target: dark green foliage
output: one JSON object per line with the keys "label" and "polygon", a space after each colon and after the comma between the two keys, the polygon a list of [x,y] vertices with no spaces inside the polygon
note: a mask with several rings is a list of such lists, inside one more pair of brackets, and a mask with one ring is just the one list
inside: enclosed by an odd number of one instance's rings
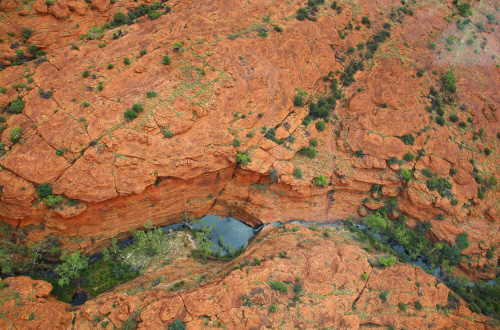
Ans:
{"label": "dark green foliage", "polygon": [[323,121],[317,121],[315,125],[316,129],[320,132],[325,130],[326,128],[326,123]]}
{"label": "dark green foliage", "polygon": [[[134,20],[141,17],[149,14],[150,12],[153,13],[160,9],[164,6],[158,2],[154,2],[151,6],[144,4],[139,5],[139,7],[133,11],[128,14],[129,21],[130,20]],[[153,17],[157,18],[158,17],[154,17],[158,15],[154,14],[153,15]]]}
{"label": "dark green foliage", "polygon": [[472,15],[472,11],[470,8],[470,4],[466,2],[462,3],[463,4],[458,4],[458,0],[456,3],[454,2],[458,10],[459,14],[463,17],[467,17],[471,15]]}
{"label": "dark green foliage", "polygon": [[132,107],[135,112],[139,113],[143,111],[144,109],[144,108],[142,104],[136,104],[138,103],[132,105],[134,106]]}
{"label": "dark green foliage", "polygon": [[113,17],[113,19],[112,24],[115,26],[120,26],[126,24],[128,20],[127,16],[122,12],[118,11]]}
{"label": "dark green foliage", "polygon": [[234,138],[232,142],[232,145],[235,147],[239,147],[241,145],[241,141],[237,138]]}
{"label": "dark green foliage", "polygon": [[493,251],[489,250],[488,250],[486,254],[487,259],[490,260],[494,258],[494,256],[495,256]]}
{"label": "dark green foliage", "polygon": [[413,145],[415,143],[415,139],[412,135],[408,133],[408,134],[403,135],[403,138],[402,136],[401,141],[403,141],[404,144],[409,145]]}
{"label": "dark green foliage", "polygon": [[412,176],[412,172],[408,170],[404,169],[400,169],[400,175],[403,180],[408,181],[410,180]]}
{"label": "dark green foliage", "polygon": [[87,70],[82,73],[83,78],[85,78],[89,76],[89,71]]}
{"label": "dark green foliage", "polygon": [[310,146],[315,147],[319,146],[318,145],[318,143],[317,139],[314,138],[309,141]]}
{"label": "dark green foliage", "polygon": [[129,108],[128,107],[124,113],[124,116],[127,121],[131,121],[138,117],[138,113],[133,110]]}
{"label": "dark green foliage", "polygon": [[147,54],[147,50],[145,49],[141,49],[139,54],[140,56],[141,57]]}
{"label": "dark green foliage", "polygon": [[488,156],[492,153],[492,150],[489,148],[485,148],[484,151],[485,155]]}
{"label": "dark green foliage", "polygon": [[437,115],[436,119],[435,119],[437,124],[441,126],[444,126],[446,122],[445,121],[444,117],[438,116]]}
{"label": "dark green foliage", "polygon": [[23,132],[21,127],[15,127],[13,128],[12,128],[9,135],[12,143],[16,143],[20,141],[22,136]]}
{"label": "dark green foliage", "polygon": [[40,198],[44,198],[49,196],[52,195],[52,187],[50,184],[46,183],[45,184],[41,184],[39,185],[37,190],[37,194]]}
{"label": "dark green foliage", "polygon": [[21,34],[25,39],[29,39],[33,34],[33,31],[30,29],[25,27],[24,29],[23,27]]}
{"label": "dark green foliage", "polygon": [[298,168],[295,168],[293,172],[293,176],[298,179],[302,178],[303,174],[301,169],[297,167]]}
{"label": "dark green foliage", "polygon": [[276,290],[283,294],[288,292],[288,288],[284,283],[280,282],[271,282],[270,285],[273,290]]}
{"label": "dark green foliage", "polygon": [[453,114],[448,117],[448,118],[451,122],[455,123],[459,121],[459,117],[455,114]]}
{"label": "dark green foliage", "polygon": [[407,307],[404,303],[400,302],[398,305],[399,309],[404,312],[406,312],[407,308]]}
{"label": "dark green foliage", "polygon": [[316,157],[317,149],[311,146],[307,147],[303,146],[299,151],[299,153],[308,157],[312,159]]}
{"label": "dark green foliage", "polygon": [[430,191],[435,191],[437,190],[439,194],[443,197],[452,197],[451,188],[452,188],[452,184],[445,178],[433,178],[427,180],[427,186]]}
{"label": "dark green foliage", "polygon": [[466,122],[462,121],[461,121],[458,126],[461,128],[467,128],[467,126],[468,126]]}
{"label": "dark green foliage", "polygon": [[469,246],[468,234],[467,233],[463,233],[459,235],[458,235],[455,240],[456,246],[461,250],[467,249]]}
{"label": "dark green foliage", "polygon": [[125,65],[129,65],[131,62],[131,60],[127,57],[125,57],[123,61]]}
{"label": "dark green foliage", "polygon": [[422,170],[421,169],[421,173],[425,175],[426,177],[430,178],[432,177],[432,173],[429,168],[426,168]]}
{"label": "dark green foliage", "polygon": [[293,287],[293,291],[298,294],[302,292],[303,290],[303,288],[301,284],[297,284]]}
{"label": "dark green foliage", "polygon": [[442,107],[438,107],[436,111],[439,116],[444,116],[445,112],[445,111]]}
{"label": "dark green foliage", "polygon": [[441,76],[441,81],[443,89],[452,93],[456,92],[456,88],[455,83],[456,83],[456,79],[453,73],[453,71],[447,71],[446,73]]}
{"label": "dark green foliage", "polygon": [[457,172],[457,169],[453,168],[450,168],[449,176],[450,174],[450,176],[454,176]]}
{"label": "dark green foliage", "polygon": [[275,31],[279,32],[283,32],[283,28],[277,25],[276,25],[273,27]]}
{"label": "dark green foliage", "polygon": [[185,325],[180,318],[169,325],[169,330],[184,330],[186,329],[186,325]]}
{"label": "dark green foliage", "polygon": [[257,35],[259,37],[267,38],[268,37],[268,33],[264,30],[260,30]]}
{"label": "dark green foliage", "polygon": [[165,138],[172,138],[174,136],[173,132],[172,132],[167,128],[163,128],[162,131],[164,135]]}
{"label": "dark green foliage", "polygon": [[295,96],[294,101],[295,102],[293,102],[295,106],[303,106],[304,104],[304,96],[303,94],[299,94]]}
{"label": "dark green foliage", "polygon": [[384,302],[388,301],[387,300],[387,297],[389,293],[389,291],[385,290],[387,291],[382,291],[379,296],[380,299]]}
{"label": "dark green foliage", "polygon": [[406,161],[409,162],[414,160],[415,159],[415,155],[410,152],[409,152],[402,158]]}
{"label": "dark green foliage", "polygon": [[137,322],[131,319],[128,319],[122,323],[122,329],[125,330],[133,330],[137,328]]}
{"label": "dark green foliage", "polygon": [[108,69],[113,69],[114,68],[113,64],[108,64],[108,68],[107,66]]}
{"label": "dark green foliage", "polygon": [[169,56],[167,55],[165,56],[164,56],[161,63],[165,65],[169,65],[171,62],[171,60]]}
{"label": "dark green foliage", "polygon": [[385,267],[389,267],[395,264],[397,260],[396,257],[392,256],[388,256],[390,257],[379,257],[378,259],[381,264]]}
{"label": "dark green foliage", "polygon": [[140,273],[136,270],[133,270],[129,265],[109,259],[110,260],[99,260],[91,265],[83,272],[82,276],[86,279],[85,288],[87,293],[94,297],[118,285],[123,282],[129,281],[136,277]]}
{"label": "dark green foliage", "polygon": [[154,91],[147,91],[146,96],[147,94],[147,98],[152,98],[157,97],[157,93]]}
{"label": "dark green foliage", "polygon": [[8,112],[13,114],[17,114],[21,113],[24,108],[25,104],[22,99],[18,98],[12,101],[8,107]]}
{"label": "dark green foliage", "polygon": [[362,149],[357,150],[355,153],[354,153],[356,157],[361,158],[364,156],[364,153]]}
{"label": "dark green foliage", "polygon": [[366,16],[363,16],[362,19],[362,23],[368,25],[372,24],[371,23],[370,18]]}
{"label": "dark green foliage", "polygon": [[416,310],[421,311],[423,308],[423,306],[421,302],[420,301],[416,301],[415,304],[415,309],[418,309]]}
{"label": "dark green foliage", "polygon": [[350,62],[342,74],[340,78],[340,80],[343,86],[348,86],[354,82],[355,82],[355,80],[354,75],[355,75],[357,71],[363,71],[364,69],[363,61],[361,60],[357,61],[355,60],[351,62]]}
{"label": "dark green foliage", "polygon": [[271,306],[270,304],[269,311],[271,313],[272,313],[276,311],[277,310],[277,306],[273,304]]}

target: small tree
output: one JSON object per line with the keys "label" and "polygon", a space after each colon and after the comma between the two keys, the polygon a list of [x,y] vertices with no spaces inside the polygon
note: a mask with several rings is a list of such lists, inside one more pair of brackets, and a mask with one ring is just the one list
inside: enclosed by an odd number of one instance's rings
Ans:
{"label": "small tree", "polygon": [[458,235],[455,240],[456,245],[460,250],[464,250],[468,248],[470,243],[469,242],[467,233],[463,233],[459,235]]}
{"label": "small tree", "polygon": [[322,175],[318,175],[315,179],[315,184],[323,188],[327,186],[328,182],[328,180]]}
{"label": "small tree", "polygon": [[88,258],[84,255],[80,254],[80,252],[76,252],[71,254],[64,253],[61,257],[63,263],[56,267],[55,270],[58,274],[59,278],[58,282],[60,286],[64,286],[69,284],[71,279],[78,278],[83,270],[85,270],[88,266]]}
{"label": "small tree", "polygon": [[52,193],[53,189],[51,185],[47,183],[43,183],[45,184],[41,184],[38,186],[37,193],[40,198],[44,198],[49,196],[53,194]]}
{"label": "small tree", "polygon": [[8,109],[9,113],[16,114],[17,114],[21,113],[24,108],[25,104],[22,99],[18,98],[14,100],[13,100],[9,106]]}
{"label": "small tree", "polygon": [[169,330],[184,330],[186,329],[186,325],[185,325],[180,318],[169,325]]}
{"label": "small tree", "polygon": [[379,215],[377,214],[371,214],[366,217],[363,221],[366,225],[372,228],[377,232],[379,232],[386,229],[387,224],[385,219]]}
{"label": "small tree", "polygon": [[21,33],[22,35],[25,39],[29,39],[33,34],[33,31],[31,29],[24,27],[26,28],[23,28]]}
{"label": "small tree", "polygon": [[14,143],[18,142],[20,140],[23,133],[22,128],[20,127],[14,127],[10,132],[10,134],[11,142]]}

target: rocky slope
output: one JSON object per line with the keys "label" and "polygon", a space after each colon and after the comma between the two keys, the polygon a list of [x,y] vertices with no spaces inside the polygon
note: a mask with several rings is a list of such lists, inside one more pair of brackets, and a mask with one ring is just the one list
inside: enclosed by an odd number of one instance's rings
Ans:
{"label": "rocky slope", "polygon": [[[387,205],[389,198],[397,197],[390,216],[406,215],[410,226],[430,220],[432,238],[453,243],[456,236],[467,231],[471,243],[460,269],[473,277],[489,278],[493,272],[478,273],[479,266],[496,266],[498,251],[491,260],[484,257],[492,245],[499,245],[498,184],[490,184],[490,177],[499,177],[498,152],[499,113],[496,17],[485,16],[496,3],[492,0],[472,3],[472,22],[461,29],[456,19],[464,20],[451,1],[410,1],[403,7],[399,1],[362,2],[336,1],[342,10],[331,9],[331,2],[320,5],[314,20],[295,20],[297,10],[305,5],[299,1],[232,3],[221,0],[170,2],[171,11],[153,20],[143,15],[137,23],[90,33],[90,27],[112,21],[115,13],[136,10],[142,2],[106,1],[77,2],[60,0],[48,5],[42,0],[24,3],[11,0],[1,2],[0,54],[5,68],[0,75],[0,103],[5,121],[1,140],[5,153],[0,159],[0,212],[1,220],[25,231],[31,241],[43,240],[49,233],[64,238],[65,245],[88,252],[98,250],[113,237],[122,236],[149,221],[158,226],[176,222],[183,211],[199,216],[208,212],[223,215],[231,214],[251,224],[294,219],[334,221],[350,216],[359,217]],[[308,105],[330,91],[325,76],[342,80],[342,73],[367,50],[366,42],[385,27],[391,33],[371,58],[363,59],[364,70],[354,72],[355,81],[344,87],[324,132],[302,123],[309,113]],[[457,80],[453,101],[444,105],[446,123],[439,125],[427,95],[431,87],[440,90],[442,73],[452,69]],[[430,190],[423,169],[452,184],[451,198]],[[53,207],[36,192],[41,184],[51,184],[53,196],[63,196]],[[297,152],[313,138],[319,141],[314,160]],[[18,66],[20,60],[32,58],[27,46],[33,44],[48,54]],[[125,121],[124,112],[136,103],[141,111],[137,119]],[[293,105],[299,89],[307,93],[304,106]],[[21,113],[14,114],[12,102],[19,98],[25,103]],[[326,188],[316,186],[314,179],[321,174],[329,180]],[[252,161],[238,165],[236,154],[246,152]],[[19,126],[23,133],[16,143],[10,133]],[[412,171],[410,180],[402,180],[401,169]],[[34,31],[29,38],[23,37],[23,26]],[[409,152],[420,157],[400,162]],[[303,172],[301,179],[292,174],[297,167]],[[165,55],[171,57],[170,65],[162,64]],[[456,115],[459,120],[448,120],[449,115]],[[363,24],[363,15],[371,19]],[[274,127],[274,135],[265,135]]]}
{"label": "rocky slope", "polygon": [[21,277],[7,279],[2,290],[2,303],[0,309],[5,317],[0,320],[0,328],[12,327],[26,329],[61,329],[130,328],[131,323],[141,329],[163,329],[179,319],[187,325],[187,329],[223,328],[232,329],[290,329],[294,328],[307,329],[378,329],[392,326],[398,329],[490,329],[489,320],[483,316],[471,313],[463,302],[453,297],[445,286],[419,268],[400,263],[387,268],[376,268],[377,256],[369,254],[349,239],[343,229],[316,231],[300,226],[287,225],[283,228],[267,227],[240,257],[228,263],[213,261],[202,263],[185,258],[175,260],[171,265],[155,267],[142,276],[94,299],[72,312],[65,310],[64,305],[47,297],[51,289],[50,284]]}

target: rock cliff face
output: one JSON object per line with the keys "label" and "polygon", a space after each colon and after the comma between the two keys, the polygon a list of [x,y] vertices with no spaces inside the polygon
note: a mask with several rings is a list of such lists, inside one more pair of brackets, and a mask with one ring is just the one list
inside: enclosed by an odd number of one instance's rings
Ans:
{"label": "rock cliff face", "polygon": [[[49,329],[68,329],[125,328],[124,323],[137,325],[139,329],[166,329],[173,321],[182,320],[189,329],[206,329],[223,326],[228,329],[314,328],[359,329],[375,329],[392,326],[398,329],[490,329],[489,320],[483,316],[471,313],[462,301],[450,299],[448,289],[418,267],[402,264],[380,269],[370,265],[376,258],[345,238],[342,233],[330,230],[327,238],[322,231],[288,225],[284,228],[269,228],[256,239],[240,257],[229,263],[213,262],[201,263],[188,259],[177,259],[171,265],[155,267],[142,276],[86,303],[74,312],[65,312],[63,304],[45,299],[51,289],[50,284],[21,277],[7,279],[7,287],[2,290],[3,303],[0,308],[6,317],[1,320],[5,328],[10,324],[22,329]],[[12,298],[16,294],[20,297],[19,301]]]}
{"label": "rock cliff face", "polygon": [[[0,103],[5,121],[1,138],[4,151],[0,161],[0,215],[3,221],[20,228],[32,225],[27,233],[30,240],[40,240],[50,234],[66,238],[67,245],[88,252],[98,250],[112,237],[121,236],[149,221],[158,226],[177,222],[181,213],[233,215],[251,224],[294,219],[334,221],[350,216],[358,217],[383,207],[390,198],[398,199],[391,216],[406,215],[408,225],[430,220],[432,238],[453,243],[456,236],[467,231],[471,245],[463,253],[471,257],[459,267],[471,276],[488,277],[490,273],[478,273],[479,267],[496,263],[498,251],[492,261],[484,257],[492,245],[499,245],[499,191],[491,178],[499,175],[497,135],[500,129],[497,52],[498,29],[494,29],[496,20],[482,15],[495,5],[488,1],[473,4],[472,22],[463,29],[456,22],[458,13],[451,1],[410,1],[402,8],[399,1],[359,2],[337,1],[342,10],[333,10],[330,3],[321,5],[313,20],[295,20],[295,14],[304,4],[298,1],[240,3],[217,0],[172,2],[170,12],[154,20],[144,16],[134,24],[96,31],[90,28],[112,21],[116,13],[136,10],[143,2],[76,1],[1,1],[0,57],[5,68],[0,74]],[[340,78],[379,31],[390,28],[390,36],[353,76],[355,81],[345,85],[324,131],[318,131],[314,124],[302,125],[309,112],[308,105],[329,92],[324,76]],[[446,112],[444,125],[437,124],[428,96],[431,86],[439,90],[442,84],[441,75],[452,68],[457,80],[451,103],[443,107]],[[429,189],[423,170],[428,168],[434,177],[448,180],[452,199]],[[49,207],[36,193],[40,184],[51,184],[53,194],[63,196],[62,204]],[[318,140],[317,155],[313,160],[297,152],[313,138]],[[19,60],[34,58],[27,45],[34,45],[48,54],[19,66]],[[126,121],[123,112],[137,104],[138,118]],[[308,95],[303,106],[293,105],[299,89]],[[236,162],[236,154],[246,152],[252,160],[247,164]],[[329,182],[323,189],[314,184],[314,177],[325,176]],[[21,139],[16,142],[10,135],[16,126],[22,129]],[[15,99],[23,100],[23,111],[12,110]],[[410,180],[402,180],[402,170],[412,171]],[[292,174],[297,168],[302,170],[301,179]],[[166,55],[171,64],[161,63]]]}

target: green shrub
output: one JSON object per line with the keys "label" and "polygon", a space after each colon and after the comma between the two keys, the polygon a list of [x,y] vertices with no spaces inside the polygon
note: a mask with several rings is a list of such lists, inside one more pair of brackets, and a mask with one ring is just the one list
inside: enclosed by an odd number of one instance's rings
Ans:
{"label": "green shrub", "polygon": [[422,169],[421,172],[424,175],[429,178],[433,177],[432,176],[432,173],[430,169],[428,168],[424,168],[426,169]]}
{"label": "green shrub", "polygon": [[437,116],[435,120],[438,125],[443,126],[445,125],[445,121],[444,117],[438,116]]}
{"label": "green shrub", "polygon": [[[1,87],[0,90],[0,94],[6,94],[7,90],[7,88],[5,87]],[[499,134],[500,136],[500,133]]]}
{"label": "green shrub", "polygon": [[462,121],[461,121],[458,126],[461,128],[467,128],[467,126],[468,126],[466,122]]}
{"label": "green shrub", "polygon": [[24,108],[25,104],[22,99],[18,98],[12,101],[8,107],[8,112],[13,114],[17,114],[21,113]]}
{"label": "green shrub", "polygon": [[248,164],[250,161],[251,163],[251,157],[246,153],[248,152],[243,152],[245,153],[238,153],[237,156],[237,163],[242,165],[243,166],[249,165]]}
{"label": "green shrub", "polygon": [[19,142],[22,136],[23,132],[21,127],[15,127],[11,129],[10,134],[10,138],[12,143],[16,143]]}
{"label": "green shrub", "polygon": [[63,199],[61,195],[51,195],[42,199],[43,203],[50,207],[56,206],[61,204],[63,201]]}
{"label": "green shrub", "polygon": [[301,169],[297,167],[296,167],[293,172],[293,176],[298,179],[302,178],[303,174]]}
{"label": "green shrub", "polygon": [[162,14],[156,10],[155,10],[148,12],[148,18],[151,18],[149,19],[154,20],[160,17]]}
{"label": "green shrub", "polygon": [[89,71],[87,70],[82,73],[83,78],[85,78],[89,76]]}
{"label": "green shrub", "polygon": [[29,39],[33,34],[33,31],[31,29],[24,27],[22,30],[21,34],[25,39]]}
{"label": "green shrub", "polygon": [[389,293],[389,291],[385,290],[387,291],[382,291],[379,296],[380,299],[384,302],[388,301],[387,300],[387,297]]}
{"label": "green shrub", "polygon": [[415,304],[415,308],[420,311],[423,309],[423,306],[421,302],[420,301],[416,301]]}
{"label": "green shrub", "polygon": [[301,284],[297,284],[293,287],[293,291],[298,294],[302,292],[303,290],[303,288]]}
{"label": "green shrub", "polygon": [[152,98],[157,97],[157,93],[154,91],[147,91],[146,96],[147,94],[147,98]]}
{"label": "green shrub", "polygon": [[378,214],[371,214],[364,218],[363,223],[367,225],[369,227],[373,229],[377,232],[380,232],[386,229],[387,223],[385,219],[381,216]]}
{"label": "green shrub", "polygon": [[144,109],[143,105],[139,104],[136,103],[135,105],[134,103],[132,107],[135,112],[140,113],[144,110]]}
{"label": "green shrub", "polygon": [[169,330],[184,330],[186,329],[186,325],[185,325],[180,318],[169,325]]}
{"label": "green shrub", "polygon": [[180,42],[177,42],[173,43],[173,50],[175,51],[179,51],[182,47],[182,43]]}
{"label": "green shrub", "polygon": [[451,122],[456,123],[459,121],[459,117],[455,114],[453,114],[448,117],[448,118]]}
{"label": "green shrub", "polygon": [[103,28],[98,26],[94,26],[88,30],[85,36],[90,40],[100,39],[103,35],[105,31],[104,30]]}
{"label": "green shrub", "polygon": [[489,148],[485,148],[484,151],[485,155],[488,156],[492,153],[492,150]]}
{"label": "green shrub", "polygon": [[268,33],[264,30],[262,30],[258,32],[257,36],[260,37],[266,38],[268,37]]}
{"label": "green shrub", "polygon": [[147,54],[147,50],[145,49],[141,49],[140,52],[139,56],[140,54],[140,58],[141,57]]}
{"label": "green shrub", "polygon": [[318,121],[315,126],[318,131],[320,132],[325,130],[326,128],[326,123],[323,121]]}
{"label": "green shrub", "polygon": [[38,185],[37,194],[40,198],[44,198],[49,196],[53,194],[52,193],[53,190],[51,185],[47,183],[46,183]]}
{"label": "green shrub", "polygon": [[406,312],[407,307],[404,303],[400,302],[398,305],[399,309],[404,312]]}
{"label": "green shrub", "polygon": [[363,16],[362,19],[362,24],[370,25],[371,23],[370,18],[366,16]]}
{"label": "green shrub", "polygon": [[293,102],[295,106],[303,106],[304,104],[303,95],[299,94],[295,96],[294,101],[295,102]]}
{"label": "green shrub", "polygon": [[114,67],[114,65],[112,64],[108,64],[107,68],[109,69],[113,69]]}
{"label": "green shrub", "polygon": [[283,28],[277,25],[275,25],[274,28],[275,31],[279,32],[283,32]]}
{"label": "green shrub", "polygon": [[129,65],[131,62],[131,60],[127,57],[125,57],[123,62],[124,62],[125,65]]}
{"label": "green shrub", "polygon": [[454,176],[457,172],[457,169],[453,168],[450,168],[449,176],[450,174],[450,176]]}
{"label": "green shrub", "polygon": [[127,15],[122,12],[118,12],[113,16],[113,20],[112,22],[114,26],[119,26],[123,25],[127,23],[128,19]]}
{"label": "green shrub", "polygon": [[131,121],[138,117],[138,113],[133,110],[129,108],[128,107],[124,113],[124,116],[127,121]]}
{"label": "green shrub", "polygon": [[248,132],[246,136],[249,138],[255,137],[254,136],[254,134],[251,130],[249,133]]}
{"label": "green shrub", "polygon": [[463,233],[459,235],[458,235],[455,240],[456,245],[460,250],[464,250],[468,248],[470,243],[469,242],[467,233]]}
{"label": "green shrub", "polygon": [[451,197],[452,195],[451,191],[450,190],[452,189],[452,185],[447,179],[443,178],[433,178],[427,180],[427,186],[430,191],[435,191],[437,190],[439,194],[443,197]]}
{"label": "green shrub", "polygon": [[403,180],[408,181],[410,180],[412,176],[412,172],[408,170],[404,169],[401,169],[400,171],[400,175]]}
{"label": "green shrub", "polygon": [[369,279],[369,275],[367,273],[363,273],[361,277],[362,277],[363,280],[367,281]]}
{"label": "green shrub", "polygon": [[273,304],[271,304],[269,308],[269,312],[272,313],[276,311],[277,310],[277,306]]}
{"label": "green shrub", "polygon": [[442,107],[438,107],[436,111],[439,116],[444,116],[445,112],[445,111]]}
{"label": "green shrub", "polygon": [[415,159],[415,155],[410,152],[408,152],[408,153],[404,155],[403,159],[408,162],[410,162],[414,160]]}
{"label": "green shrub", "polygon": [[318,145],[318,140],[314,138],[309,141],[310,146],[315,147],[319,146]]}
{"label": "green shrub", "polygon": [[83,101],[82,105],[85,107],[89,107],[90,105],[90,103],[85,101]]}
{"label": "green shrub", "polygon": [[364,156],[364,153],[362,149],[357,150],[355,153],[354,153],[356,157],[361,158]]}
{"label": "green shrub", "polygon": [[128,319],[122,323],[122,329],[125,330],[133,330],[137,328],[137,322],[131,319]]}
{"label": "green shrub", "polygon": [[404,144],[407,145],[414,145],[415,138],[414,138],[412,134],[405,134],[401,139]]}
{"label": "green shrub", "polygon": [[322,175],[320,175],[316,177],[315,180],[316,185],[321,186],[319,187],[325,188],[328,184],[328,180]]}
{"label": "green shrub", "polygon": [[281,294],[286,293],[288,292],[288,288],[284,283],[278,282],[271,282],[270,285],[273,290],[280,291]]}
{"label": "green shrub", "polygon": [[436,49],[437,45],[435,42],[433,42],[429,44],[429,48],[432,50]]}
{"label": "green shrub", "polygon": [[166,127],[162,129],[162,131],[164,135],[165,138],[172,138],[174,136],[173,132],[172,132],[167,128]]}
{"label": "green shrub", "polygon": [[441,82],[444,90],[452,93],[456,92],[456,88],[455,83],[456,83],[456,79],[453,72],[452,71],[448,71],[442,75],[441,78]]}
{"label": "green shrub", "polygon": [[489,250],[486,252],[486,256],[488,260],[490,260],[494,258],[494,256],[495,256],[493,251]]}
{"label": "green shrub", "polygon": [[304,155],[312,159],[316,157],[317,149],[311,146],[307,147],[303,146],[299,151],[299,155],[300,154]]}
{"label": "green shrub", "polygon": [[390,256],[386,258],[384,257],[379,257],[378,259],[381,264],[385,267],[389,267],[395,264],[397,259],[393,256]]}
{"label": "green shrub", "polygon": [[164,56],[161,62],[161,63],[165,65],[169,65],[171,62],[171,58],[167,55],[165,56]]}

